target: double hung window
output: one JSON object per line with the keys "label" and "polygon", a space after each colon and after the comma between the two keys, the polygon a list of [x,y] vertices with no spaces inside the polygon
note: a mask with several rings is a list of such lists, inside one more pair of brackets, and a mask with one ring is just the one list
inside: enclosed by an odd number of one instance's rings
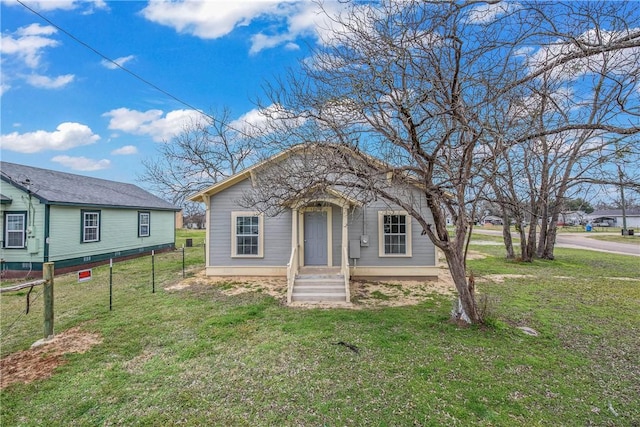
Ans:
{"label": "double hung window", "polygon": [[395,256],[406,257],[411,257],[411,219],[406,212],[400,211],[393,211],[391,212],[379,212],[379,255],[382,257],[391,257]]}
{"label": "double hung window", "polygon": [[82,243],[96,242],[100,241],[100,211],[91,211],[81,210],[82,226]]}
{"label": "double hung window", "polygon": [[26,212],[6,212],[4,219],[4,228],[5,232],[4,239],[4,248],[24,248],[26,245]]}
{"label": "double hung window", "polygon": [[261,214],[250,212],[232,212],[232,257],[263,257],[263,218]]}
{"label": "double hung window", "polygon": [[138,212],[138,237],[146,237],[150,236],[150,212]]}

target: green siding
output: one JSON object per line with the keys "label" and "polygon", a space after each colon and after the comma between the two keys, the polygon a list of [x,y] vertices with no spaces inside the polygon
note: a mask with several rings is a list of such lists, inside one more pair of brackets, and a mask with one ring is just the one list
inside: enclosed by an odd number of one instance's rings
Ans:
{"label": "green siding", "polygon": [[151,234],[147,237],[138,237],[138,209],[100,209],[100,240],[96,242],[81,243],[82,216],[80,207],[51,206],[50,217],[50,236],[49,261],[55,261],[87,257],[86,262],[93,261],[90,257],[107,253],[113,253],[118,256],[123,252],[143,248],[174,243],[175,223],[175,215],[173,211],[158,211],[150,210],[151,216]]}
{"label": "green siding", "polygon": [[[0,203],[0,240],[4,240],[4,212],[27,212],[27,226],[32,232],[27,234],[28,247],[21,249],[6,249],[0,246],[0,258],[3,262],[3,268],[15,270],[40,269],[46,253],[48,252],[48,260],[62,266],[73,265],[130,255],[174,246],[175,240],[175,211],[145,209],[150,215],[150,235],[146,237],[138,237],[138,213],[141,209],[107,208],[90,208],[100,211],[100,242],[81,243],[82,206],[72,206],[45,205],[38,199],[4,181],[0,181],[0,193],[12,199],[11,203]],[[45,224],[45,212],[48,207],[50,220]],[[49,246],[45,246],[47,226],[49,233]],[[36,253],[29,253],[32,247],[36,248]]]}
{"label": "green siding", "polygon": [[[6,262],[33,263],[42,262],[44,255],[44,216],[45,206],[36,198],[4,181],[0,181],[0,193],[12,199],[12,203],[0,204],[0,238],[3,242],[0,248],[0,258]],[[27,216],[26,221],[27,229],[32,231],[27,233],[26,240],[30,248],[34,245],[38,253],[30,253],[26,247],[23,249],[4,249],[4,212],[27,211]]]}
{"label": "green siding", "polygon": [[[175,246],[173,243],[158,245],[124,251],[119,251],[117,258],[113,252],[103,254],[93,255],[90,263],[96,263],[105,262],[111,259],[115,261],[119,258],[126,257],[143,253],[148,254],[153,250],[160,251],[160,250],[171,249]],[[19,262],[6,262],[2,264],[2,268],[9,270],[26,270],[41,271],[43,264],[42,262],[27,263],[28,267]],[[55,262],[55,268],[58,269],[86,265],[87,263],[84,257],[77,258],[67,259]]]}

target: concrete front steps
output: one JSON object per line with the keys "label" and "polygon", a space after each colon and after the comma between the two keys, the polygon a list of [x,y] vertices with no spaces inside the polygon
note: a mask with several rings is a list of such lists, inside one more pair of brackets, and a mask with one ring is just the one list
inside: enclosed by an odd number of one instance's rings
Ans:
{"label": "concrete front steps", "polygon": [[343,275],[339,273],[339,269],[319,268],[311,268],[307,267],[301,269],[300,273],[295,278],[292,295],[292,302],[316,303],[333,302],[346,302],[346,295]]}

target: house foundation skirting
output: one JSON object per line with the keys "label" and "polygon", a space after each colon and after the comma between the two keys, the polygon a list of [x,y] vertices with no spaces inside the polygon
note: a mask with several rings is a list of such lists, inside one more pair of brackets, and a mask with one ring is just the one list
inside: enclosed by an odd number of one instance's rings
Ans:
{"label": "house foundation skirting", "polygon": [[[432,266],[424,267],[375,267],[359,266],[357,267],[350,267],[350,274],[351,278],[357,280],[362,279],[375,280],[392,279],[417,280],[436,280],[441,270],[439,267]],[[222,266],[208,266],[205,273],[209,276],[255,276],[278,277],[286,277],[287,273],[286,266],[240,266],[236,267]]]}
{"label": "house foundation skirting", "polygon": [[[65,259],[61,260],[52,260],[56,275],[93,267],[106,264],[112,259],[117,262],[144,256],[149,256],[152,250],[158,253],[174,250],[176,246],[172,243],[168,243],[127,250],[90,255],[90,256]],[[2,262],[0,268],[0,275],[4,278],[19,278],[24,276],[25,272],[36,272],[40,273],[42,271],[43,261],[32,262],[27,261],[25,262]]]}
{"label": "house foundation skirting", "polygon": [[244,266],[240,267],[218,266],[208,266],[206,269],[206,276],[256,276],[279,277],[286,277],[287,273],[287,266]]}
{"label": "house foundation skirting", "polygon": [[393,266],[389,267],[371,266],[358,266],[356,267],[350,266],[350,273],[351,279],[356,280],[364,279],[371,280],[395,279],[414,280],[437,280],[441,269],[435,266],[409,266],[401,267]]}

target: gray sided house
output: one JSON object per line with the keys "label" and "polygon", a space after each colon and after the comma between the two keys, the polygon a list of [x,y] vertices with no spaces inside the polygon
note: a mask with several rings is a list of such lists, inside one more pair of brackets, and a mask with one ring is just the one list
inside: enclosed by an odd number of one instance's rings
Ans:
{"label": "gray sided house", "polygon": [[[312,302],[333,301],[350,302],[350,279],[436,279],[439,271],[437,250],[427,236],[421,235],[422,229],[406,211],[380,200],[364,204],[333,188],[305,200],[290,200],[284,210],[274,217],[247,206],[242,196],[253,188],[255,177],[275,162],[288,162],[287,154],[283,153],[228,178],[193,196],[190,200],[206,203],[206,274],[212,276],[286,276],[288,285],[287,302],[304,301]],[[419,200],[421,192],[416,188],[415,197]]]}
{"label": "gray sided house", "polygon": [[635,229],[636,232],[640,227],[640,209],[632,209],[634,208],[625,210],[625,218],[623,219],[622,209],[606,210],[597,210],[586,216],[586,219],[596,226],[618,227],[622,227],[625,220],[627,228]]}
{"label": "gray sided house", "polygon": [[3,276],[19,276],[31,271],[41,271],[43,262],[54,262],[56,272],[69,271],[78,267],[101,263],[113,259],[135,256],[155,250],[175,248],[175,212],[180,209],[134,185],[4,162],[0,162],[0,206],[1,236],[0,255]]}

